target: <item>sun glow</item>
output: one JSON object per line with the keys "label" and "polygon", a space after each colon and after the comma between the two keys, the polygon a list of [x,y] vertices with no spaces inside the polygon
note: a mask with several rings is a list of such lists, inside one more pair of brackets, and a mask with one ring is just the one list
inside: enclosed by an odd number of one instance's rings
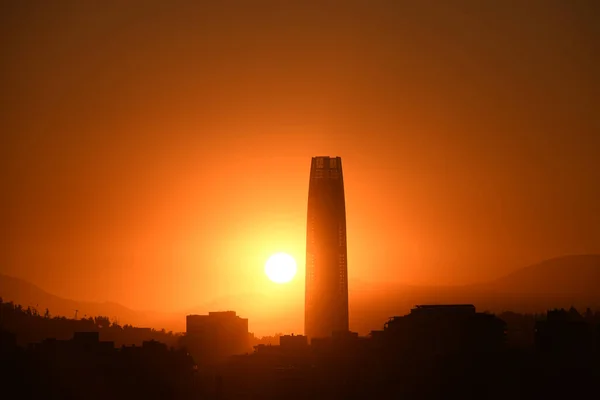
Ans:
{"label": "sun glow", "polygon": [[292,280],[296,274],[297,270],[297,266],[296,262],[292,256],[286,253],[280,252],[270,256],[265,265],[265,273],[270,280],[276,283],[286,283]]}

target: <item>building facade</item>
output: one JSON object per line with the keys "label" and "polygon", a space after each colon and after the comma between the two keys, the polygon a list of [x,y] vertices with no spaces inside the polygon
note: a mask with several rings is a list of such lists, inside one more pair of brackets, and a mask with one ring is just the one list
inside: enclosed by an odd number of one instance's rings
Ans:
{"label": "building facade", "polygon": [[341,157],[312,157],[309,186],[307,222],[305,309],[305,335],[310,338],[331,337],[333,332],[349,330],[346,225],[345,200]]}

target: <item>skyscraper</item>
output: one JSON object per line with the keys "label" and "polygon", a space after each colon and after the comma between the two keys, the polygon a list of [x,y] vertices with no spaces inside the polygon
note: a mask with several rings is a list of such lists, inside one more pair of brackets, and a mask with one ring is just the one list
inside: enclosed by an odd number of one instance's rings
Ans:
{"label": "skyscraper", "polygon": [[310,338],[331,336],[333,331],[348,331],[348,291],[345,201],[341,157],[313,157],[311,165],[308,205],[305,300],[305,334]]}

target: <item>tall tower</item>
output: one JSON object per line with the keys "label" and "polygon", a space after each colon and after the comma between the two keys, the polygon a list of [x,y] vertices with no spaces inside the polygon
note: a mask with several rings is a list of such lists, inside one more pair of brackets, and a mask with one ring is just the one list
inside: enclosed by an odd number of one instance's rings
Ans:
{"label": "tall tower", "polygon": [[347,253],[346,232],[345,201],[341,157],[312,157],[308,202],[305,302],[305,334],[310,338],[331,336],[333,331],[349,331],[348,312]]}

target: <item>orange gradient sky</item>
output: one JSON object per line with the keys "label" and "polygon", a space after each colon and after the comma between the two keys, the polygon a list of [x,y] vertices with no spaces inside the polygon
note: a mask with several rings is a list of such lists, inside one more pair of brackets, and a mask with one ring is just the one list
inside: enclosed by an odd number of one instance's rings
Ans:
{"label": "orange gradient sky", "polygon": [[[288,312],[289,326],[302,327],[305,225],[310,157],[318,155],[342,156],[346,189],[350,291],[361,282],[401,282],[430,285],[471,283],[492,279],[533,262],[562,254],[600,252],[600,207],[599,36],[599,7],[595,1],[547,1],[519,2],[435,1],[257,2],[75,2],[3,2],[0,7],[1,53],[1,143],[0,272],[28,280],[55,294],[79,300],[114,301],[136,309],[178,311],[212,302],[260,321]],[[288,285],[275,285],[262,273],[267,256],[279,251],[289,252],[298,262],[298,276]]]}

